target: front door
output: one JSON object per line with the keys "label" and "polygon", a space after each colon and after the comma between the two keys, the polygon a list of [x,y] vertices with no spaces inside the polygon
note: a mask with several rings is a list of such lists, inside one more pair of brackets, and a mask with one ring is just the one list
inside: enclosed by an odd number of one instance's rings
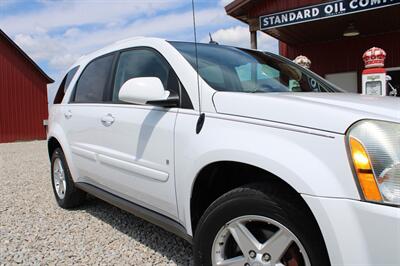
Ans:
{"label": "front door", "polygon": [[179,82],[172,69],[162,56],[152,49],[141,48],[121,52],[116,66],[112,97],[112,103],[98,115],[105,120],[111,120],[112,124],[104,124],[100,132],[104,147],[98,156],[99,163],[106,168],[100,174],[101,180],[105,180],[105,184],[110,191],[140,205],[157,211],[172,218],[177,218],[177,211],[174,176],[174,129],[178,108],[165,108],[148,105],[137,105],[120,102],[118,98],[118,93],[121,87],[127,80],[137,77],[156,77],[160,79],[166,89],[170,90],[171,94],[178,93]]}

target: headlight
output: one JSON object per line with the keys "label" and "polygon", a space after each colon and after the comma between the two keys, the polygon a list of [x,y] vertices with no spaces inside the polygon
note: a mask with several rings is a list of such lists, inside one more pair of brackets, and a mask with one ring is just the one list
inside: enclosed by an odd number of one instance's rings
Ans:
{"label": "headlight", "polygon": [[347,135],[350,150],[350,154],[359,186],[365,199],[369,201],[382,202],[393,204],[400,205],[400,124],[374,120],[364,120],[357,123],[351,127]]}

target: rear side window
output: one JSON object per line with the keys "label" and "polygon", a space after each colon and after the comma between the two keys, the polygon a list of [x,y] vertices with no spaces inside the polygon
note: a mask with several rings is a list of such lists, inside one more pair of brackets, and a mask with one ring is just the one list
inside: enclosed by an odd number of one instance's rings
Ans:
{"label": "rear side window", "polygon": [[64,78],[61,83],[59,87],[53,102],[54,104],[58,104],[62,102],[64,96],[67,89],[70,84],[71,80],[72,80],[76,73],[79,68],[79,66],[77,66],[69,71]]}
{"label": "rear side window", "polygon": [[103,56],[94,60],[90,63],[88,65],[83,72],[78,81],[75,88],[75,93],[74,97],[73,102],[80,103],[99,103],[103,102],[106,86],[107,88],[110,71],[111,70],[114,56],[114,53],[109,55]]}

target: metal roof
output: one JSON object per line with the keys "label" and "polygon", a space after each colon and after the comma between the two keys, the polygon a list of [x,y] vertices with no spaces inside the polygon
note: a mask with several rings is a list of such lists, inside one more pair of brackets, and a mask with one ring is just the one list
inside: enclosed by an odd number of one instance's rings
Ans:
{"label": "metal roof", "polygon": [[319,19],[301,22],[302,23],[291,24],[268,28],[263,30],[260,29],[260,17],[264,15],[275,14],[284,11],[296,10],[297,8],[310,7],[318,4],[334,2],[327,0],[304,0],[300,1],[296,0],[236,0],[225,6],[226,13],[231,16],[249,25],[251,31],[259,30],[289,45],[297,45],[331,41],[344,39],[343,33],[351,23],[353,24],[360,33],[360,37],[365,37],[375,35],[382,35],[383,33],[400,32],[400,3],[396,1],[391,5],[374,8],[366,9],[359,12],[347,13],[340,16],[327,16]]}
{"label": "metal roof", "polygon": [[241,8],[245,5],[249,3],[252,0],[234,0],[234,1],[228,4],[225,8],[227,13],[229,14],[234,12]]}
{"label": "metal roof", "polygon": [[0,29],[0,36],[2,37],[12,46],[31,64],[35,69],[39,71],[42,76],[49,82],[47,83],[52,83],[55,81],[47,75],[29,56],[8,36]]}

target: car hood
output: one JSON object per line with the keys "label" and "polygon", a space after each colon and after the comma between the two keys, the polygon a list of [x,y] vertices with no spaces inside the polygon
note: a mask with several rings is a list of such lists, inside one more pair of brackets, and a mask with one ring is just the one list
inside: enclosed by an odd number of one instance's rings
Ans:
{"label": "car hood", "polygon": [[224,92],[216,92],[213,97],[213,100],[217,113],[251,118],[272,121],[339,133],[345,133],[349,126],[355,122],[362,119],[376,119],[396,122],[400,123],[400,99],[393,97],[368,96],[348,93],[250,93]]}

